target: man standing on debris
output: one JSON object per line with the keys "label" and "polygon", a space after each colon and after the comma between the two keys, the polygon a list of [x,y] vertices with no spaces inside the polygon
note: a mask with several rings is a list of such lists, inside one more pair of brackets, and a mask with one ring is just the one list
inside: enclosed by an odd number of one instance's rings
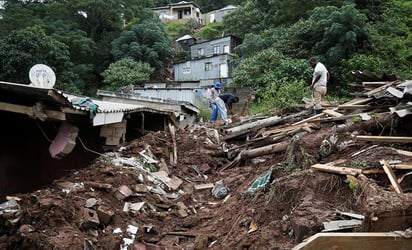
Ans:
{"label": "man standing on debris", "polygon": [[314,103],[313,110],[314,114],[318,114],[318,113],[322,112],[323,108],[322,109],[321,103],[322,97],[326,95],[327,89],[327,85],[329,78],[329,73],[325,66],[314,57],[309,58],[309,63],[314,70],[313,75],[312,81],[310,87],[312,91],[312,99],[313,105]]}
{"label": "man standing on debris", "polygon": [[208,90],[207,97],[208,101],[209,99],[210,106],[212,109],[211,121],[213,122],[217,120],[218,114],[220,111],[220,115],[221,119],[227,122],[227,112],[224,101],[218,96],[220,95],[221,83],[219,82],[215,82],[214,87]]}
{"label": "man standing on debris", "polygon": [[238,103],[240,98],[230,93],[223,93],[218,96],[223,100],[226,105],[227,110],[229,115],[233,115],[233,106],[232,108],[233,103]]}

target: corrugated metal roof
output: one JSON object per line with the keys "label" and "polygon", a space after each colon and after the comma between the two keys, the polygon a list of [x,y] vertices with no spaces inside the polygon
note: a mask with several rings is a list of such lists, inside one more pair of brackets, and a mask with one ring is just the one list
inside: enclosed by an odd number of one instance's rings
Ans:
{"label": "corrugated metal roof", "polygon": [[[113,102],[90,99],[91,101],[97,105],[98,105],[97,113],[107,113],[126,112],[139,111],[144,109],[146,107],[142,105],[129,104]],[[89,107],[78,105],[73,104],[73,102],[81,97],[74,95],[64,93],[60,93],[70,102],[72,108],[78,110],[86,111],[90,111]]]}
{"label": "corrugated metal roof", "polygon": [[[89,107],[74,104],[74,100],[87,97],[66,93],[62,91],[50,88],[44,88],[33,86],[26,84],[20,84],[0,81],[0,100],[27,106],[34,105],[37,101],[42,101],[48,104],[64,107],[86,112],[90,111]],[[128,104],[113,102],[103,101],[90,98],[90,101],[98,105],[97,113],[111,113],[122,112],[126,113],[136,111],[146,110],[146,107],[142,105]]]}

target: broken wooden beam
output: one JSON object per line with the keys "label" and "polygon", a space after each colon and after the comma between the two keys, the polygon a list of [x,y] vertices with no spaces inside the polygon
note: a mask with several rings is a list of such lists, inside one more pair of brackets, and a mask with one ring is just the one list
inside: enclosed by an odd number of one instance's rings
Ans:
{"label": "broken wooden beam", "polygon": [[376,106],[366,105],[356,104],[358,105],[352,104],[342,104],[344,105],[339,105],[338,108],[339,109],[355,110],[358,109],[367,109],[376,108]]}
{"label": "broken wooden beam", "polygon": [[412,157],[412,152],[410,151],[402,150],[398,149],[394,149],[397,153],[405,156],[409,156]]}
{"label": "broken wooden beam", "polygon": [[292,126],[293,126],[306,123],[308,122],[312,122],[316,119],[321,117],[325,115],[325,113],[319,113],[321,114],[317,114],[310,117],[306,119],[304,119],[300,121],[293,123]]}
{"label": "broken wooden beam", "polygon": [[407,163],[391,164],[390,163],[391,168],[397,170],[412,170],[412,162]]}
{"label": "broken wooden beam", "polygon": [[289,145],[289,141],[285,141],[285,142],[278,143],[258,148],[246,150],[241,152],[240,154],[241,156],[239,157],[243,160],[247,159],[251,159],[259,156],[266,155],[279,152],[282,152],[286,150],[288,145]]}
{"label": "broken wooden beam", "polygon": [[388,81],[382,81],[380,82],[362,82],[362,85],[365,86],[380,87],[383,85],[385,85],[389,83]]}
{"label": "broken wooden beam", "polygon": [[310,169],[323,172],[334,173],[345,175],[349,175],[356,176],[362,173],[362,169],[349,168],[345,167],[339,167],[323,164],[315,164],[311,166],[310,165]]}
{"label": "broken wooden beam", "polygon": [[289,144],[289,141],[285,141],[283,142],[277,143],[257,148],[241,151],[235,158],[235,159],[225,165],[219,172],[222,172],[227,169],[236,166],[241,160],[245,160],[250,159],[261,156],[275,153],[282,152],[286,150]]}
{"label": "broken wooden beam", "polygon": [[206,183],[204,184],[199,184],[194,186],[194,189],[197,190],[211,189],[215,186],[214,185],[213,183]]}
{"label": "broken wooden beam", "polygon": [[359,135],[356,138],[357,140],[362,141],[383,142],[394,143],[411,143],[412,141],[412,137],[391,136],[363,136]]}
{"label": "broken wooden beam", "polygon": [[328,115],[328,116],[335,117],[341,117],[345,115],[343,114],[342,114],[333,110],[327,109],[326,109],[322,111],[324,113]]}
{"label": "broken wooden beam", "polygon": [[356,233],[317,233],[296,246],[291,250],[308,250],[331,249],[354,249],[373,250],[378,249],[382,250],[403,249],[409,249],[412,243],[412,238],[403,237],[399,234],[393,232],[371,233],[358,232]]}
{"label": "broken wooden beam", "polygon": [[398,81],[392,81],[394,82],[390,82],[384,85],[377,88],[366,93],[364,94],[368,97],[372,97],[375,94],[384,90],[389,87],[396,85],[396,84],[400,82]]}
{"label": "broken wooden beam", "polygon": [[402,190],[399,184],[395,175],[392,170],[390,165],[389,164],[386,160],[381,160],[380,163],[382,164],[383,168],[385,171],[391,183],[394,188],[394,190],[398,193],[402,193]]}
{"label": "broken wooden beam", "polygon": [[176,166],[177,164],[177,145],[176,140],[175,127],[173,125],[169,124],[169,128],[172,139],[173,147],[173,154],[171,154],[171,160],[170,160],[172,164]]}
{"label": "broken wooden beam", "polygon": [[232,137],[240,135],[245,134],[253,130],[259,129],[261,128],[270,126],[275,125],[283,121],[283,120],[284,119],[279,116],[273,116],[275,117],[270,117],[268,118],[242,124],[234,127],[226,128],[222,128],[221,127],[220,132],[224,134],[226,138]]}

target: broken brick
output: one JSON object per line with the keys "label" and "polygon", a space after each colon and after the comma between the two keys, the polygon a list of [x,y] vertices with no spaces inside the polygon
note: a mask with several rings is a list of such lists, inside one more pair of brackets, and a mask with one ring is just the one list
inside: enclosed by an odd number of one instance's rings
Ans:
{"label": "broken brick", "polygon": [[86,229],[88,229],[97,228],[100,223],[99,220],[97,213],[95,210],[88,209],[86,208],[82,208],[81,212],[82,212],[81,222],[80,224],[81,228]]}
{"label": "broken brick", "polygon": [[114,196],[119,200],[123,200],[133,194],[132,190],[128,187],[129,186],[123,185],[121,187],[117,189],[114,193]]}

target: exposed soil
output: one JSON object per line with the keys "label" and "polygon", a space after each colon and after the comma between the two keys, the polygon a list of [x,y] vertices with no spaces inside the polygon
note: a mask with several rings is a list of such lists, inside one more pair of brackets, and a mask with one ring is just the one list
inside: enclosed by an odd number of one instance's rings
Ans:
{"label": "exposed soil", "polygon": [[[405,229],[410,226],[409,217],[387,226],[375,218],[397,218],[398,214],[408,214],[412,206],[412,200],[409,194],[395,194],[385,174],[368,175],[373,187],[360,189],[350,185],[345,175],[318,172],[308,169],[312,164],[331,162],[340,159],[346,160],[342,166],[356,168],[381,168],[380,159],[411,162],[410,157],[397,153],[391,145],[380,145],[364,152],[359,151],[370,147],[372,143],[356,142],[354,133],[365,133],[359,130],[339,132],[331,126],[319,126],[309,133],[283,138],[291,142],[285,152],[266,155],[243,161],[233,167],[225,168],[232,160],[222,148],[222,142],[217,140],[217,131],[208,123],[176,130],[177,164],[171,163],[169,159],[173,153],[173,141],[169,132],[155,132],[124,145],[116,151],[101,156],[89,167],[71,173],[55,182],[47,188],[24,194],[15,194],[19,210],[0,214],[0,249],[229,249],[290,249],[306,238],[323,230],[323,222],[335,219],[337,211],[350,212],[365,215],[365,224],[355,230],[364,231]],[[141,153],[158,161],[165,160],[169,178],[176,177],[183,182],[175,191],[156,180],[148,173],[160,170],[159,164],[132,162],[132,157],[142,159]],[[229,190],[225,198],[215,198],[211,188],[196,190],[197,185],[217,182],[221,181]],[[271,169],[270,183],[253,192],[246,192],[255,179]],[[246,143],[243,139],[233,140],[225,143],[225,148],[233,148]],[[411,177],[406,175],[401,187],[407,192],[411,187]],[[118,192],[122,186],[126,186],[133,191],[130,196],[124,197]],[[145,202],[141,209],[125,209],[125,204]],[[324,143],[334,134],[338,141],[332,146]],[[130,226],[137,226],[137,232],[130,232]],[[125,244],[125,238],[132,239],[130,244]],[[408,172],[399,170],[398,176]]]}

